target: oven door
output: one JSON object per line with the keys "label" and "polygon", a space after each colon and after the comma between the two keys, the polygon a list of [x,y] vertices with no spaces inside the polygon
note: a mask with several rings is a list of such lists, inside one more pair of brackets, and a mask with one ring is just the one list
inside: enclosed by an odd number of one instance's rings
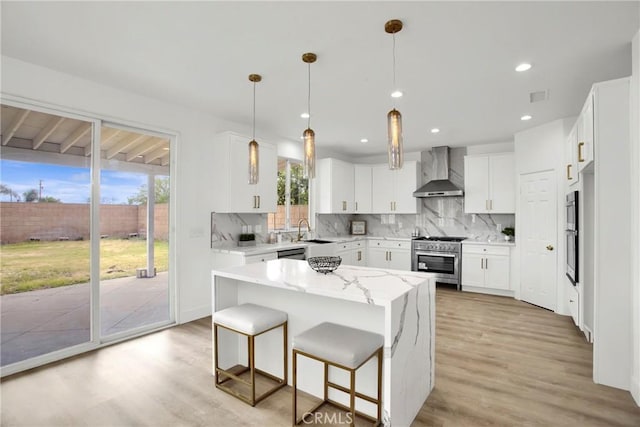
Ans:
{"label": "oven door", "polygon": [[578,262],[578,232],[570,230],[566,230],[566,275],[574,286],[579,282],[579,276],[578,271],[579,267]]}
{"label": "oven door", "polygon": [[422,252],[418,251],[414,253],[414,270],[422,272],[435,273],[439,275],[439,277],[457,279],[458,269],[457,254],[451,253]]}

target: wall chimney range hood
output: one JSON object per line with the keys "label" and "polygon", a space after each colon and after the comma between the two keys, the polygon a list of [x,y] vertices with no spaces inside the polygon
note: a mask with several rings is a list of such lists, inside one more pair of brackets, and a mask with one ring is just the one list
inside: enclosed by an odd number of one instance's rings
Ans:
{"label": "wall chimney range hood", "polygon": [[422,186],[413,193],[413,196],[418,198],[441,197],[446,197],[463,196],[464,192],[449,180],[449,147],[444,146],[433,147],[431,151],[433,160],[432,170],[434,179]]}

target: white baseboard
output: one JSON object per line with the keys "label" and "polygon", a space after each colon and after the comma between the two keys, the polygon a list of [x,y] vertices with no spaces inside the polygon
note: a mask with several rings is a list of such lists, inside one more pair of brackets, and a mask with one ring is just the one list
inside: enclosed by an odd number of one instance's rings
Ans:
{"label": "white baseboard", "polygon": [[207,305],[196,308],[188,310],[182,311],[179,314],[178,324],[182,324],[186,323],[206,317],[211,316],[212,312],[211,311],[211,305]]}
{"label": "white baseboard", "polygon": [[640,408],[640,378],[636,377],[632,377],[631,382],[631,387],[630,392],[636,403]]}
{"label": "white baseboard", "polygon": [[486,288],[480,287],[466,286],[462,285],[462,291],[469,292],[488,294],[495,295],[499,296],[514,297],[514,292],[510,290],[505,290]]}

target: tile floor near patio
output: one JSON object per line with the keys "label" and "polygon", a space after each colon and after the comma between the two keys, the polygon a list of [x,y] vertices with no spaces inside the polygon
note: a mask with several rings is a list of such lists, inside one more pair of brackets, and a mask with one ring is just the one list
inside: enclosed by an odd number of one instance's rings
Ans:
{"label": "tile floor near patio", "polygon": [[[81,284],[0,296],[0,338],[0,364],[3,366],[67,347],[90,341],[90,302],[89,283]],[[166,272],[160,272],[153,278],[141,279],[130,277],[102,281],[100,285],[101,327],[102,336],[106,336],[138,327],[169,320],[168,289],[168,276]]]}

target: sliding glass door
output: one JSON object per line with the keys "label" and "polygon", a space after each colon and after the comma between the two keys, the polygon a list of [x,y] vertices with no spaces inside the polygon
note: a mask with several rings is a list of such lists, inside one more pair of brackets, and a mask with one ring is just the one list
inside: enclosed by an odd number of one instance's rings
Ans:
{"label": "sliding glass door", "polygon": [[98,120],[15,102],[2,105],[2,143],[0,147],[0,340],[0,372],[3,376],[98,347],[104,343],[140,334],[174,322],[173,297],[169,281],[170,199],[170,150],[172,137],[164,134],[103,123]]}

